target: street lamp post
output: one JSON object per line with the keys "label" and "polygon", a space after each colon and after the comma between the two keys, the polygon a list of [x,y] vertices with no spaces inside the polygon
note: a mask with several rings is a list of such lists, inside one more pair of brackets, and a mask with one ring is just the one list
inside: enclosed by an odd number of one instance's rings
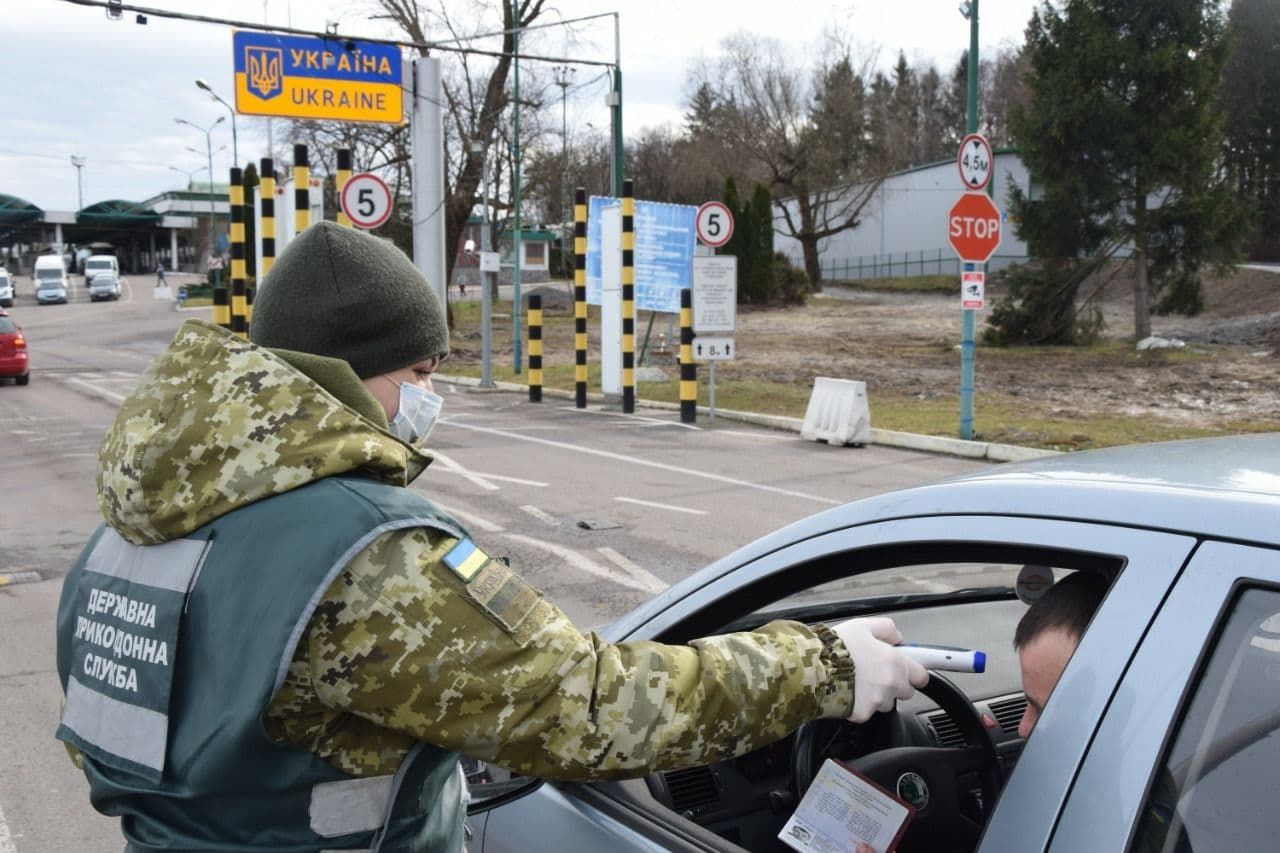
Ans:
{"label": "street lamp post", "polygon": [[576,69],[568,66],[557,66],[553,69],[555,74],[554,83],[562,89],[562,169],[559,217],[561,225],[561,235],[562,243],[561,264],[562,270],[565,265],[565,260],[568,255],[568,239],[563,226],[572,219],[566,213],[566,206],[568,187],[567,114],[567,88],[572,82]]}
{"label": "street lamp post", "polygon": [[[215,247],[215,206],[213,188],[212,152],[211,135],[212,128],[225,121],[225,117],[219,116],[207,129],[181,118],[175,118],[176,123],[192,127],[204,133],[206,140],[206,153],[210,178],[209,195],[210,214],[209,237],[210,241],[209,252],[211,262]],[[220,268],[215,268],[214,286],[220,286]]]}
{"label": "street lamp post", "polygon": [[75,155],[71,155],[70,160],[72,164],[77,170],[78,210],[83,209],[82,178],[82,170],[87,162],[85,158]]}
{"label": "street lamp post", "polygon": [[232,135],[233,165],[239,168],[235,114],[235,110],[225,101],[202,79],[197,79],[195,83],[197,87],[209,93],[213,99],[228,109],[231,117]]}
{"label": "street lamp post", "polygon": [[192,170],[187,170],[176,167],[170,166],[167,168],[178,172],[187,176],[188,180],[187,190],[191,190],[193,186],[193,175],[200,170],[199,168]]}

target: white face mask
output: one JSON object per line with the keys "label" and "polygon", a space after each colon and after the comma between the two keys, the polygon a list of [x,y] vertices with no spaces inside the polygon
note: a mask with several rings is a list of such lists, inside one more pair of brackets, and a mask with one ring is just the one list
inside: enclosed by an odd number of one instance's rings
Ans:
{"label": "white face mask", "polygon": [[437,419],[443,404],[443,398],[413,383],[403,382],[397,384],[400,390],[398,410],[390,424],[391,431],[406,443],[419,445],[426,441]]}

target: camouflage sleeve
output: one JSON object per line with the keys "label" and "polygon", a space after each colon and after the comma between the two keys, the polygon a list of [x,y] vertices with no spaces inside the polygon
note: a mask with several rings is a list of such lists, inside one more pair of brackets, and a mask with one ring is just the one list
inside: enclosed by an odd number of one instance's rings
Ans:
{"label": "camouflage sleeve", "polygon": [[781,738],[808,719],[849,715],[853,700],[853,664],[831,630],[778,620],[754,632],[699,639],[681,647],[641,641],[613,644],[576,630],[565,615],[500,561],[491,560],[469,542],[422,529],[386,533],[355,559],[329,591],[308,632],[312,679],[320,700],[381,726],[531,775],[585,780],[642,775],[653,770],[712,761],[749,751]]}

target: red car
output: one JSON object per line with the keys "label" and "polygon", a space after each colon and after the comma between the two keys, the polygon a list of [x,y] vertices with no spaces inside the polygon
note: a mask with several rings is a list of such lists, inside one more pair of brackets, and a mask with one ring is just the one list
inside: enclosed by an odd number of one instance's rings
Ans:
{"label": "red car", "polygon": [[29,359],[26,340],[21,330],[6,311],[0,310],[0,377],[13,377],[18,385],[27,385],[29,381]]}

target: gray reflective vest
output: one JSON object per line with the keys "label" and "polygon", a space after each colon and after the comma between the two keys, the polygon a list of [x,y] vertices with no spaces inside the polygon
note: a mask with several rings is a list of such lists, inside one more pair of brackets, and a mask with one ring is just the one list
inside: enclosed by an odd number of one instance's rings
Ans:
{"label": "gray reflective vest", "polygon": [[394,529],[426,525],[464,538],[459,526],[414,492],[353,477],[327,478],[236,510],[182,539],[155,546],[133,546],[105,525],[96,532],[65,580],[58,612],[58,670],[67,699],[57,737],[81,749],[93,804],[101,813],[120,817],[129,850],[306,851],[334,850],[455,851],[462,849],[462,785],[455,753],[422,743],[410,752],[394,776],[356,779],[304,749],[268,738],[260,718],[280,686],[314,609],[344,566],[379,535]]}

